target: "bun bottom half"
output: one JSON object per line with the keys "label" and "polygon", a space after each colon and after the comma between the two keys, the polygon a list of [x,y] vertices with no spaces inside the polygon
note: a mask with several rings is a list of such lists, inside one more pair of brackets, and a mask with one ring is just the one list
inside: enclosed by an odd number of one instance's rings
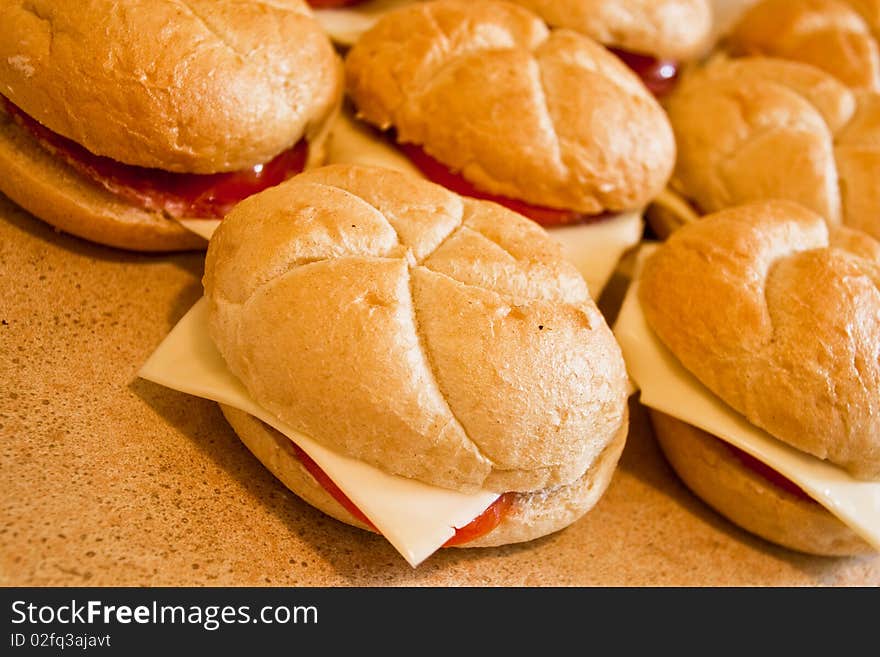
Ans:
{"label": "bun bottom half", "polygon": [[[100,186],[86,179],[47,152],[25,131],[14,123],[7,113],[0,109],[0,191],[29,213],[63,232],[106,246],[141,252],[171,252],[207,249],[207,240],[187,229],[176,220],[168,218],[159,212],[146,210],[125,202]],[[324,159],[326,130],[323,126],[309,143],[309,156],[306,168],[319,164]],[[328,127],[335,115],[335,111],[326,123]]]}
{"label": "bun bottom half", "polygon": [[683,483],[699,498],[734,524],[768,541],[796,551],[815,555],[837,557],[873,554],[875,550],[844,523],[818,503],[806,501],[775,485],[743,464],[725,445],[721,439],[675,418],[648,408],[656,438],[664,456]]}
{"label": "bun bottom half", "polygon": [[[581,478],[570,484],[528,493],[517,493],[498,526],[489,532],[471,541],[452,547],[493,547],[533,540],[565,528],[589,511],[599,500],[609,485],[624,447],[628,431],[628,416],[626,416],[616,436],[605,448],[597,460]],[[339,521],[370,531],[369,527],[351,514],[316,481],[296,457],[290,446],[290,439],[253,416],[234,408],[220,404],[222,412],[243,443],[266,468],[290,490],[312,506]]]}

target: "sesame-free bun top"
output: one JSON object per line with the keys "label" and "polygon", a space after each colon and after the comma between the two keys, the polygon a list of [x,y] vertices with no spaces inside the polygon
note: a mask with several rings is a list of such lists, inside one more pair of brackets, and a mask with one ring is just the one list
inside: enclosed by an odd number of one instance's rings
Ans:
{"label": "sesame-free bun top", "polygon": [[625,422],[626,376],[621,351],[576,269],[562,257],[559,245],[537,225],[493,203],[463,198],[433,183],[387,169],[332,164],[307,172],[240,202],[223,221],[208,246],[204,280],[211,336],[229,367],[259,404],[294,428],[335,451],[395,474],[458,490],[529,491],[572,482],[586,473]]}
{"label": "sesame-free bun top", "polygon": [[708,0],[624,0],[613,2],[602,0],[512,0],[534,11],[551,26],[571,29],[590,36],[604,45],[661,58],[687,60],[701,55],[707,47],[712,28],[712,11]]}
{"label": "sesame-free bun top", "polygon": [[830,232],[824,218],[791,201],[764,201],[724,210],[682,227],[646,259],[640,279],[640,301],[650,327],[684,367],[725,402],[757,426],[794,447],[842,467],[858,478],[880,479],[880,260],[870,238],[841,228]]}
{"label": "sesame-free bun top", "polygon": [[745,12],[727,36],[726,49],[735,54],[763,54],[802,61],[824,69],[851,87],[880,90],[880,48],[877,43],[880,36],[880,0],[761,0]]}
{"label": "sesame-free bun top", "polygon": [[549,30],[538,16],[520,6],[501,1],[436,0],[416,3],[387,13],[360,39],[346,55],[347,85],[359,117],[383,130],[394,127],[398,141],[419,144],[429,154],[488,193],[519,199],[535,205],[575,210],[588,214],[639,208],[661,191],[670,175],[675,155],[675,145],[666,114],[638,77],[598,42],[571,30]]}
{"label": "sesame-free bun top", "polygon": [[672,188],[693,202],[704,214],[755,200],[778,198],[794,200],[821,214],[832,225],[845,224],[880,238],[880,193],[875,181],[880,177],[880,96],[873,92],[855,92],[831,75],[814,66],[790,60],[757,56],[731,59],[721,58],[698,70],[692,71],[664,102],[676,137],[678,155],[671,183]]}
{"label": "sesame-free bun top", "polygon": [[341,64],[330,42],[301,0],[277,0],[273,2],[218,0],[134,0],[122,3],[105,0],[74,2],[70,0],[14,0],[0,5],[0,92],[42,124],[97,154],[128,164],[180,172],[207,173],[245,169],[269,160],[319,128],[339,104],[342,87]]}

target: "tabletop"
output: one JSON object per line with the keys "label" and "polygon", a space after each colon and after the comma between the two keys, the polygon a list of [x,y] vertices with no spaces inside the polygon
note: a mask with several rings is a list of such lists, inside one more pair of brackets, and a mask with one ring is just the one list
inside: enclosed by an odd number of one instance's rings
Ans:
{"label": "tabletop", "polygon": [[[681,484],[663,458],[636,397],[631,399],[632,420],[626,447],[608,490],[592,510],[563,531],[531,542],[497,548],[441,549],[414,569],[382,537],[345,525],[321,514],[284,488],[242,445],[213,402],[172,391],[137,377],[141,364],[202,293],[203,252],[145,255],[102,247],[56,231],[0,197],[0,586],[395,586],[565,587],[722,586],[875,586],[880,584],[880,555],[858,558],[812,557],[772,545],[737,528],[699,501]],[[599,303],[610,319],[627,281],[617,275]]]}

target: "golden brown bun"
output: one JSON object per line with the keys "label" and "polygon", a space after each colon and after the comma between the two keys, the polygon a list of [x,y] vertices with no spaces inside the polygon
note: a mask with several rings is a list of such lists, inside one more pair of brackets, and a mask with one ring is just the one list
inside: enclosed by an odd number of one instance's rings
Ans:
{"label": "golden brown bun", "polygon": [[571,29],[586,35],[607,46],[665,59],[688,60],[701,55],[709,45],[708,41],[712,27],[712,12],[708,0],[626,0],[611,2],[600,0],[512,0],[538,14],[550,27]]}
{"label": "golden brown bun", "polygon": [[576,269],[561,256],[561,247],[539,226],[495,204],[463,198],[427,181],[387,169],[333,164],[308,172],[241,202],[226,218],[209,243],[204,278],[212,336],[228,366],[262,407],[329,448],[390,472],[436,485],[463,490],[527,491],[573,482],[589,469],[620,429],[626,404],[626,373],[620,349]]}
{"label": "golden brown bun", "polygon": [[771,542],[806,553],[828,556],[852,556],[873,553],[873,548],[834,515],[817,503],[806,501],[772,483],[742,463],[720,439],[668,415],[648,409],[658,443],[670,465],[689,489],[719,513],[740,527]]}
{"label": "golden brown bun", "polygon": [[762,54],[797,60],[822,68],[853,88],[880,89],[880,51],[877,40],[880,29],[880,2],[873,0],[762,0],[745,12],[727,37],[727,48],[734,54]]}
{"label": "golden brown bun", "polygon": [[[517,493],[498,526],[488,533],[464,544],[453,546],[465,548],[497,546],[533,540],[567,527],[588,512],[599,500],[609,485],[626,441],[629,426],[625,420],[611,443],[606,447],[592,467],[579,479],[572,483],[530,493]],[[371,528],[354,516],[320,485],[305,468],[289,447],[290,439],[252,416],[231,407],[221,405],[222,412],[241,440],[263,465],[289,489],[308,503],[328,515],[340,521],[367,530]]]}
{"label": "golden brown bun", "polygon": [[687,76],[665,101],[677,141],[678,157],[670,186],[690,200],[704,213],[755,200],[778,198],[794,200],[821,214],[832,226],[843,222],[880,238],[880,199],[875,182],[880,176],[880,97],[871,91],[855,94],[831,76],[810,65],[775,58],[751,57],[731,60],[721,59]]}
{"label": "golden brown bun", "polygon": [[140,251],[174,251],[207,248],[207,241],[184,228],[181,224],[160,214],[135,207],[82,177],[41,147],[0,108],[0,191],[29,212],[60,230],[108,246]]}
{"label": "golden brown bun", "polygon": [[421,144],[426,152],[489,193],[520,199],[536,205],[577,210],[589,214],[639,208],[663,188],[671,172],[675,154],[673,136],[664,111],[635,74],[605,48],[588,37],[568,30],[549,31],[536,15],[512,3],[492,1],[439,0],[406,6],[388,13],[353,46],[346,58],[347,85],[360,118],[384,130],[394,126],[399,141]]}
{"label": "golden brown bun", "polygon": [[[207,241],[184,227],[178,221],[167,218],[160,212],[147,210],[126,202],[80,174],[41,147],[29,133],[17,125],[0,106],[0,191],[30,213],[61,231],[107,246],[145,252],[158,252],[207,249]],[[326,136],[335,113],[310,144],[306,167],[319,166],[326,155]]]}
{"label": "golden brown bun", "polygon": [[[640,298],[649,326],[686,369],[736,411],[783,442],[842,467],[861,479],[880,479],[880,262],[839,248],[829,248],[829,231],[822,217],[789,201],[766,201],[724,210],[682,227],[646,259],[641,277]],[[836,240],[845,247],[851,239]]]}
{"label": "golden brown bun", "polygon": [[15,0],[0,4],[0,92],[42,124],[96,153],[129,164],[180,172],[206,173],[244,169],[266,161],[305,137],[311,139],[339,103],[343,85],[341,64],[328,38],[301,0],[277,0],[271,3],[224,0],[191,0],[185,3],[168,0],[134,0],[122,4],[108,0],[73,1]]}

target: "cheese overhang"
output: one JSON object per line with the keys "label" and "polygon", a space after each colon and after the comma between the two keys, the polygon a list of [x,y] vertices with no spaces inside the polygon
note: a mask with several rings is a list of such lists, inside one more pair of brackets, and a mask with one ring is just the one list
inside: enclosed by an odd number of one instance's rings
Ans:
{"label": "cheese overhang", "polygon": [[317,21],[321,25],[332,41],[344,47],[348,47],[354,44],[364,32],[371,28],[380,17],[391,10],[411,3],[415,0],[368,0],[368,1],[347,7],[314,9],[313,13]]}
{"label": "cheese overhang", "polygon": [[257,404],[240,381],[230,372],[208,333],[208,303],[204,298],[195,304],[165,338],[141,368],[138,376],[172,389],[237,408],[258,418],[288,437],[310,456],[414,568],[443,545],[455,533],[455,529],[467,525],[497,499],[498,493],[486,491],[469,494],[431,486],[414,480],[388,474],[363,462],[333,452],[307,436],[297,432]]}
{"label": "cheese overhang", "polygon": [[[859,481],[839,467],[789,446],[752,424],[717,397],[686,370],[649,328],[638,299],[638,278],[637,274],[628,290],[614,326],[614,333],[622,349],[630,378],[640,393],[641,403],[699,428],[730,443],[763,462],[792,481],[876,548],[880,551],[880,482]],[[655,245],[645,244],[640,250],[640,259],[647,255]]]}

